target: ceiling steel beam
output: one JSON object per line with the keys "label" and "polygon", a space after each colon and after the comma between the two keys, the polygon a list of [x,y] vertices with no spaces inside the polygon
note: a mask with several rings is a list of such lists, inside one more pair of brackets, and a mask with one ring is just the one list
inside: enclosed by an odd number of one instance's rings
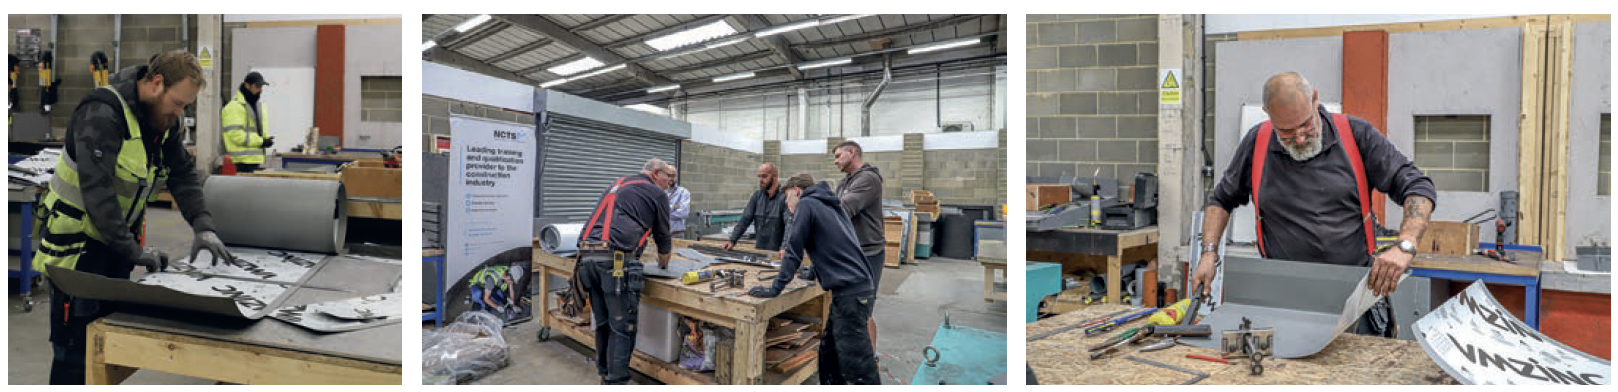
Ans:
{"label": "ceiling steel beam", "polygon": [[569,29],[570,32],[576,33],[591,30],[611,24],[636,15],[634,14],[617,14],[615,15],[610,15],[587,22]]}
{"label": "ceiling steel beam", "polygon": [[888,29],[846,36],[830,40],[810,42],[796,45],[799,49],[816,49],[845,44],[850,44],[882,38],[888,38],[906,35],[921,31],[956,25],[972,21],[988,16],[989,15],[962,15],[936,21],[914,25],[909,25]]}
{"label": "ceiling steel beam", "polygon": [[535,80],[492,65],[472,57],[440,47],[435,47],[422,54],[424,59],[430,61],[477,73],[500,78],[529,85],[534,84]]}
{"label": "ceiling steel beam", "polygon": [[539,40],[513,49],[504,53],[489,58],[486,62],[492,64],[496,64],[508,60],[549,45],[556,42],[550,39],[541,37]]}
{"label": "ceiling steel beam", "polygon": [[769,49],[735,56],[723,57],[714,60],[659,70],[658,72],[671,75],[701,70],[713,67],[762,59],[771,57],[777,54]]}
{"label": "ceiling steel beam", "polygon": [[439,45],[453,50],[460,49],[477,42],[488,38],[505,31],[510,25],[494,21],[491,22],[479,29],[468,33],[455,33],[445,38]]}
{"label": "ceiling steel beam", "polygon": [[561,43],[608,65],[623,63],[627,65],[626,69],[639,78],[653,84],[670,84],[671,80],[638,64],[630,63],[622,56],[572,32],[553,22],[538,15],[528,14],[500,14],[493,17],[510,24],[527,29]]}
{"label": "ceiling steel beam", "polygon": [[[792,49],[790,44],[781,34],[777,34],[762,38],[772,51],[779,55],[785,64],[797,64],[803,62],[803,58]],[[751,14],[736,15],[737,19],[749,32],[754,33],[773,27],[761,15]],[[802,75],[798,68],[788,68],[795,79],[801,79]]]}
{"label": "ceiling steel beam", "polygon": [[700,18],[668,27],[644,34],[615,41],[601,46],[611,49],[618,49],[641,43],[645,41],[681,32],[693,28],[723,20],[732,15],[710,15]]}

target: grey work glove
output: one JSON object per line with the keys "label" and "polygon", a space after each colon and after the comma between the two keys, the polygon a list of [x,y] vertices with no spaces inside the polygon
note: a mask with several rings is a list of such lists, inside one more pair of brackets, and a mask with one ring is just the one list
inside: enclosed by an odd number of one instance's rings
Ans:
{"label": "grey work glove", "polygon": [[191,254],[191,262],[194,266],[198,261],[198,256],[202,250],[207,250],[212,257],[212,265],[217,266],[221,258],[231,262],[234,258],[226,247],[213,231],[198,231],[194,239]]}
{"label": "grey work glove", "polygon": [[140,255],[131,262],[135,265],[144,266],[148,273],[151,273],[165,270],[168,266],[169,257],[163,252],[154,247],[143,247]]}
{"label": "grey work glove", "polygon": [[780,294],[780,290],[772,286],[759,286],[749,289],[748,295],[761,298],[771,298],[776,297]]}

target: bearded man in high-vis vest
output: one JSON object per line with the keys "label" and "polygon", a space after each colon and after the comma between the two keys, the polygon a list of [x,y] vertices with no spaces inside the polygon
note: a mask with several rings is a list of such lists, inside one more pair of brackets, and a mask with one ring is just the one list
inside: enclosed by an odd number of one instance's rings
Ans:
{"label": "bearded man in high-vis vest", "polygon": [[[33,265],[49,278],[53,269],[70,269],[118,279],[129,279],[133,267],[144,267],[150,272],[167,268],[168,256],[154,247],[143,247],[138,240],[147,202],[155,199],[159,185],[166,185],[183,215],[195,232],[191,256],[206,248],[215,262],[232,257],[216,234],[204,201],[201,180],[192,155],[184,148],[180,119],[205,83],[195,56],[181,49],[153,56],[149,64],[127,68],[114,75],[110,85],[91,90],[76,108],[65,135],[65,155],[58,161],[49,188],[41,200],[36,226],[41,243]],[[51,384],[83,384],[85,380],[86,325],[113,312],[115,303],[75,297],[52,286],[50,324],[54,355],[50,378]]]}
{"label": "bearded man in high-vis vest", "polygon": [[260,99],[265,86],[269,85],[259,72],[250,72],[245,77],[231,101],[225,104],[221,112],[222,136],[226,156],[230,157],[238,173],[253,173],[265,162],[265,150],[273,145],[275,138],[263,136],[267,130],[264,123],[265,109]]}

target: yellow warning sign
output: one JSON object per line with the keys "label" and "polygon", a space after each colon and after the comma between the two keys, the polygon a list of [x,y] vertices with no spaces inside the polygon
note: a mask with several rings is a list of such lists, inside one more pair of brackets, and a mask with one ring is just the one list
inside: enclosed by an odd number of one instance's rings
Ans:
{"label": "yellow warning sign", "polygon": [[1160,69],[1160,105],[1182,105],[1180,82],[1179,84],[1181,69]]}
{"label": "yellow warning sign", "polygon": [[213,57],[211,54],[211,48],[204,46],[199,49],[198,61],[201,68],[208,69],[213,68]]}

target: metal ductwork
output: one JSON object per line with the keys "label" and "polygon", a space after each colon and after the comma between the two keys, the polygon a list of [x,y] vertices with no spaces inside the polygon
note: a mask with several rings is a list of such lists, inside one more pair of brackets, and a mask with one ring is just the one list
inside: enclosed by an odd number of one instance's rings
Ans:
{"label": "metal ductwork", "polygon": [[870,111],[876,100],[880,97],[892,80],[892,63],[891,54],[884,54],[883,65],[883,80],[877,85],[875,89],[864,101],[861,108],[861,136],[871,136],[871,130]]}

